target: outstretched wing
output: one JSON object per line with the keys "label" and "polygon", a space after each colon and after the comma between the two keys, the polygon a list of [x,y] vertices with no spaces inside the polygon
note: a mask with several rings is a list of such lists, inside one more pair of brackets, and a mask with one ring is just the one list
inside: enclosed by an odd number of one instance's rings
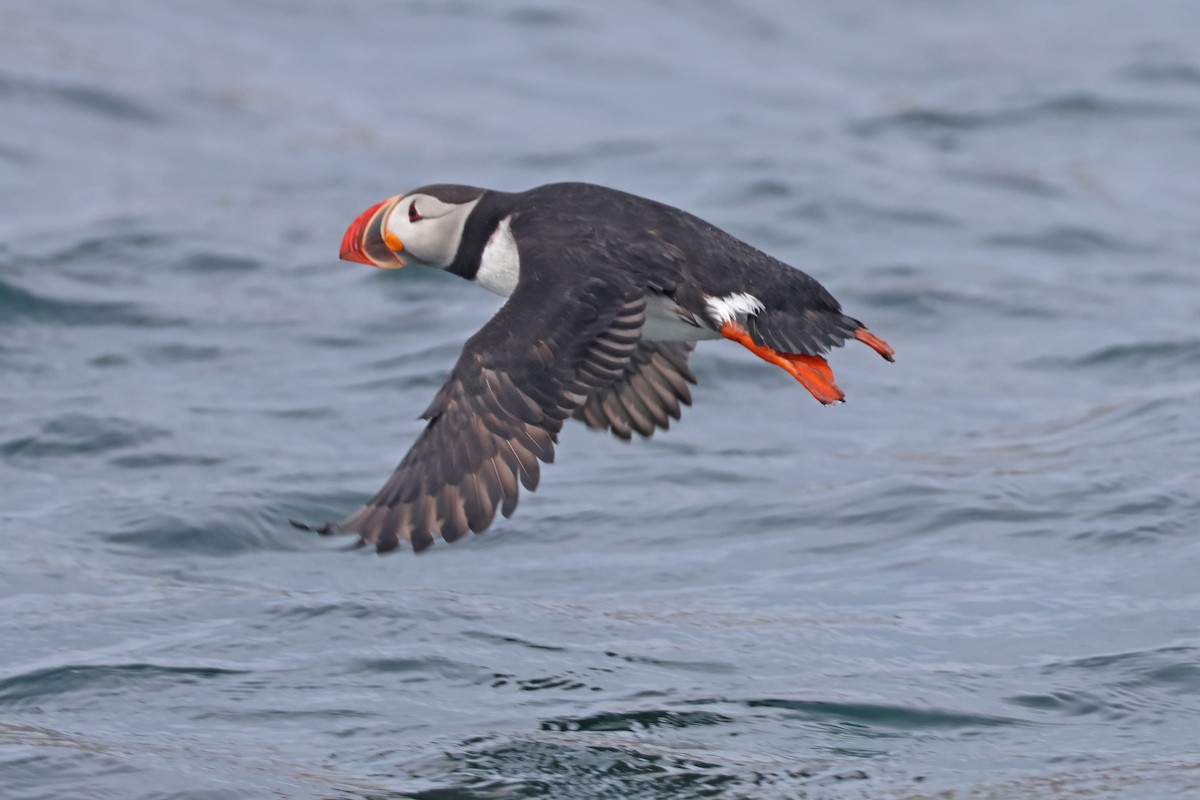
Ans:
{"label": "outstretched wing", "polygon": [[657,427],[667,430],[671,418],[680,419],[682,405],[691,405],[692,400],[688,386],[697,382],[688,365],[688,358],[695,344],[691,342],[652,342],[642,341],[633,352],[621,377],[611,384],[595,389],[574,413],[574,417],[595,429],[610,429],[617,437],[628,440],[634,432],[649,438]]}
{"label": "outstretched wing", "polygon": [[416,552],[431,546],[436,535],[451,543],[470,530],[480,534],[491,524],[498,510],[508,518],[517,506],[519,484],[532,491],[538,484],[541,462],[551,463],[562,422],[595,390],[621,378],[640,339],[646,303],[640,293],[593,277],[574,286],[556,286],[553,281],[523,281],[493,318],[467,342],[449,378],[422,417],[430,422],[384,486],[363,508],[341,522],[324,526],[322,533],[354,532],[382,554],[408,540]]}

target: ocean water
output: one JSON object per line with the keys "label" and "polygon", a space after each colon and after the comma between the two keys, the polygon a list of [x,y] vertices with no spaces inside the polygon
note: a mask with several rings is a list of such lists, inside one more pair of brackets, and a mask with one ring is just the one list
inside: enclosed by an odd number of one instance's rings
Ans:
{"label": "ocean water", "polygon": [[[1200,5],[1188,0],[831,3],[760,0],[560,2],[5,0],[0,15],[0,790],[2,798],[969,798],[1200,797]],[[898,352],[894,366],[856,345],[831,358],[848,403],[823,409],[787,376],[726,341],[699,345],[695,404],[669,432],[629,445],[572,424],[538,491],[484,536],[384,558],[294,531],[284,520],[341,518],[379,487],[421,428],[418,419],[469,337],[500,301],[452,277],[412,269],[386,274],[335,259],[343,228],[367,205],[426,182],[450,181],[516,190],[555,180],[595,181],[685,207],[814,275]]]}

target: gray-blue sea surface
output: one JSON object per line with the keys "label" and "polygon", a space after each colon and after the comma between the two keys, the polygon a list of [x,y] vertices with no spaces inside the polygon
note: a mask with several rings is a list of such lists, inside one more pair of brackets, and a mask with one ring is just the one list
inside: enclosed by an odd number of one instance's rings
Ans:
{"label": "gray-blue sea surface", "polygon": [[[0,794],[3,798],[968,798],[1200,796],[1200,3],[1189,0],[1017,0],[1006,2],[752,0],[571,2],[7,0],[0,11]],[[517,190],[556,180],[592,180],[684,207],[814,275],[898,352],[893,366],[857,344],[831,356],[847,404],[824,409],[785,374],[727,341],[699,345],[695,404],[670,431],[630,445],[571,424],[538,492],[482,537],[383,558],[291,530],[285,519],[339,519],[374,493],[422,427],[418,419],[470,335],[500,302],[454,277],[411,269],[388,274],[335,260],[342,230],[367,205],[429,181]]]}

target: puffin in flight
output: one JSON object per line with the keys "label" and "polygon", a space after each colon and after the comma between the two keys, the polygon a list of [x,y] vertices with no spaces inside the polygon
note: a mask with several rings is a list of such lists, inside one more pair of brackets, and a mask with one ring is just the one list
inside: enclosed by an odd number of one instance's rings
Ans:
{"label": "puffin in flight", "polygon": [[854,338],[892,362],[894,349],[850,316],[818,281],[681,209],[609,188],[583,183],[558,183],[514,193],[450,184],[429,185],[371,206],[354,220],[343,237],[340,258],[388,270],[410,263],[448,271],[509,299],[466,344],[448,379],[421,417],[429,422],[382,489],[363,507],[344,520],[314,529],[320,534],[353,533],[385,554],[407,541],[417,553],[431,546],[438,536],[448,542],[488,529],[497,511],[509,518],[517,506],[519,484],[532,492],[539,481],[539,462],[552,463],[558,434],[568,416],[625,439],[667,428],[691,400],[688,384],[696,383],[687,361],[697,340],[728,338],[789,373],[823,405],[844,399],[822,354]]}

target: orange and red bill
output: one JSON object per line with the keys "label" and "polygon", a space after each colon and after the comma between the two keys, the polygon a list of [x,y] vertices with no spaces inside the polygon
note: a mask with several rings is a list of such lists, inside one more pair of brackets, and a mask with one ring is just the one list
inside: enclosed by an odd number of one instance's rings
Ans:
{"label": "orange and red bill", "polygon": [[383,269],[396,269],[404,266],[405,262],[398,254],[403,248],[402,242],[396,237],[385,230],[385,224],[390,213],[402,199],[402,195],[397,195],[368,208],[353,221],[344,234],[341,246],[340,259],[356,262]]}

